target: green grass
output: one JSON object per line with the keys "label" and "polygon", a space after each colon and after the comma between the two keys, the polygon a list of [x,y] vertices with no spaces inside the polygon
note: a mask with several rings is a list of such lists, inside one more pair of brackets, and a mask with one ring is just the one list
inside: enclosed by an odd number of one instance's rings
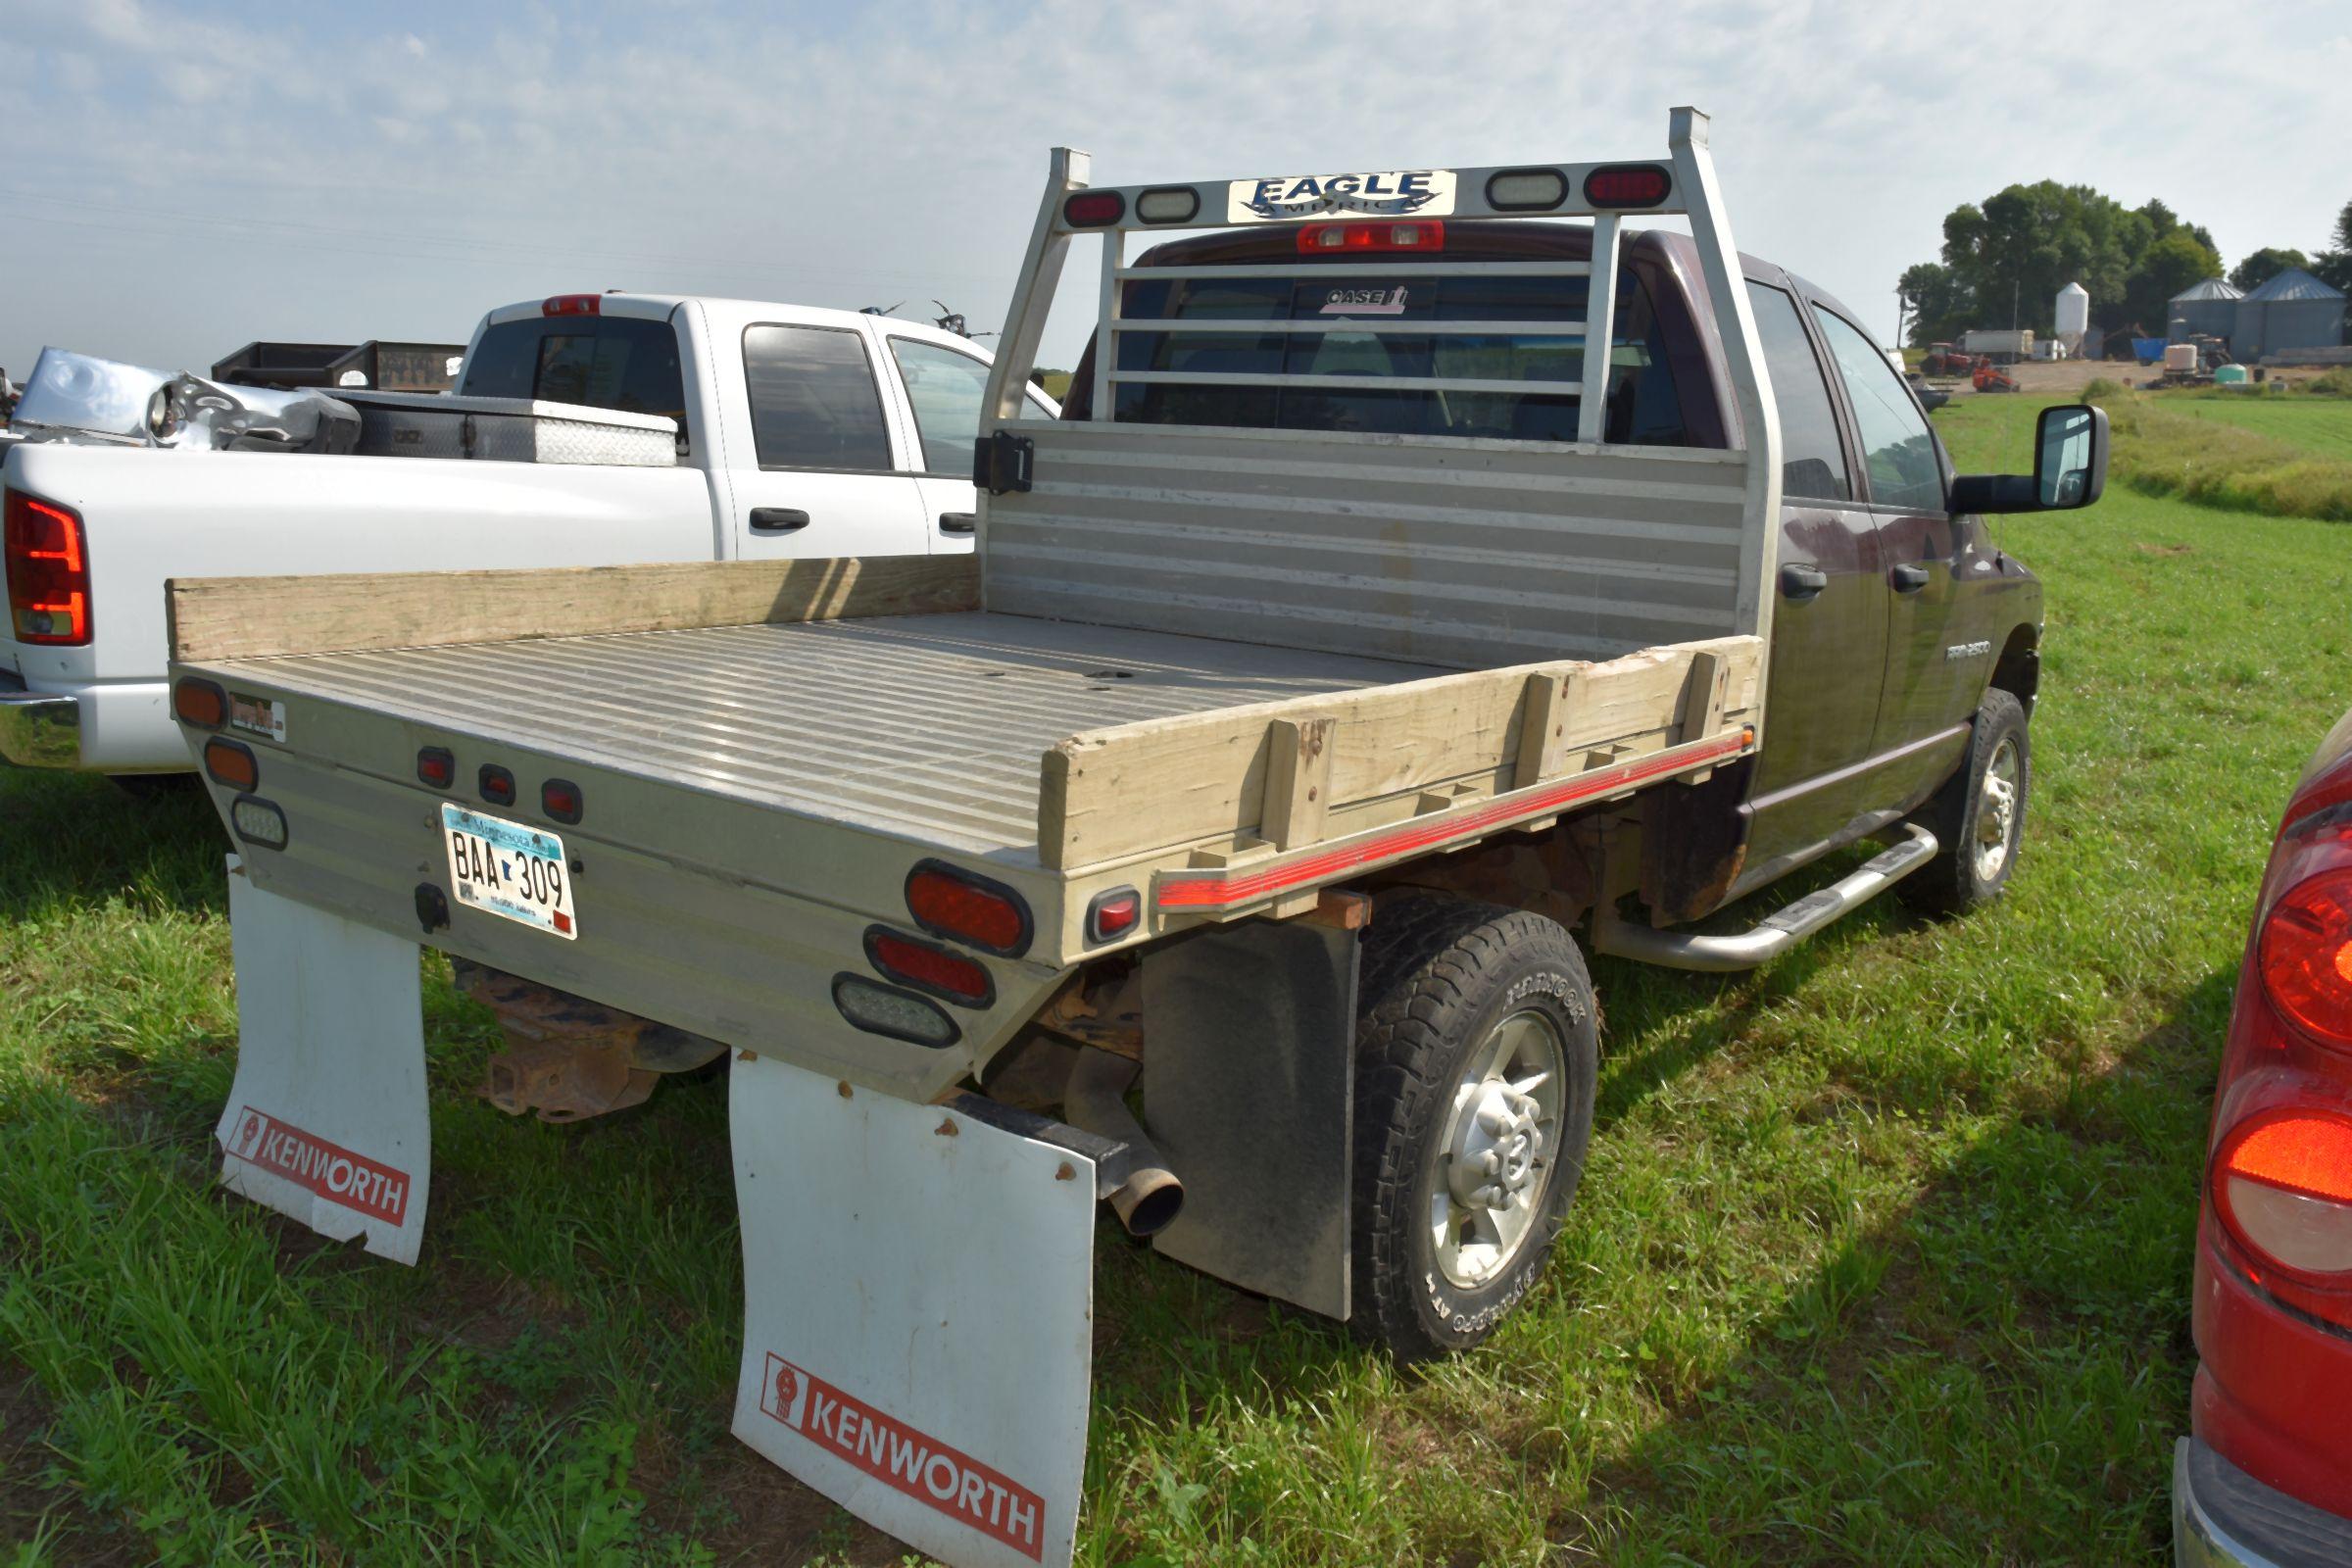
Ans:
{"label": "green grass", "polygon": [[2285,444],[2302,453],[2352,465],[2352,402],[2329,398],[2259,393],[2203,393],[2167,401],[2166,408],[2193,417],[2226,423]]}
{"label": "green grass", "polygon": [[2175,496],[2233,510],[2335,521],[2352,521],[2352,401],[2325,395],[2183,391],[2139,393],[2100,380],[2085,395],[2109,410],[2113,436],[2112,474],[2119,481],[2150,494]]}
{"label": "green grass", "polygon": [[[1256,1301],[1101,1232],[1097,1387],[1081,1560],[1091,1564],[2105,1563],[2165,1561],[2169,1443],[2186,1424],[2189,1247],[2212,1076],[2253,889],[2282,795],[2309,749],[2344,706],[2352,559],[2341,530],[2118,489],[2096,510],[1999,525],[2049,587],[2029,836],[2011,899],[1974,920],[1933,925],[1873,906],[1756,975],[1711,980],[1596,961],[1607,1020],[1598,1124],[1588,1178],[1544,1283],[1487,1348],[1415,1379],[1323,1324]],[[436,1150],[425,1264],[410,1271],[332,1246],[215,1189],[211,1130],[228,1086],[235,1038],[217,827],[195,799],[142,806],[92,780],[0,776],[0,1562],[897,1562],[900,1549],[792,1484],[725,1435],[740,1311],[721,1079],[667,1083],[641,1111],[566,1129],[508,1120],[468,1094],[489,1044],[483,1020],[427,962]],[[2026,399],[1976,399],[1936,416],[1968,468],[2020,466],[2034,411]]]}

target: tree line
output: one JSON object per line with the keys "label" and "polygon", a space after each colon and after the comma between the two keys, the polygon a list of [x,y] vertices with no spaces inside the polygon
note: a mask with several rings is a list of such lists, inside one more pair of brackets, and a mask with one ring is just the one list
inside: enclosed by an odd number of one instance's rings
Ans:
{"label": "tree line", "polygon": [[[1963,203],[1944,218],[1940,261],[1920,263],[1903,271],[1898,287],[1911,317],[1911,345],[1953,339],[1969,327],[2029,327],[2045,334],[2053,329],[2055,295],[2068,282],[2080,282],[2090,294],[2092,324],[2110,331],[2139,326],[2152,336],[2164,332],[2169,299],[2200,280],[2225,275],[2224,262],[2207,227],[2184,220],[2159,199],[2132,209],[2087,186],[2045,181],[2012,185],[1980,204]],[[2352,294],[2352,202],[2336,219],[2332,248],[2313,258],[2291,248],[2262,246],[2226,272],[2232,284],[2249,291],[2289,267],[2302,267]]]}

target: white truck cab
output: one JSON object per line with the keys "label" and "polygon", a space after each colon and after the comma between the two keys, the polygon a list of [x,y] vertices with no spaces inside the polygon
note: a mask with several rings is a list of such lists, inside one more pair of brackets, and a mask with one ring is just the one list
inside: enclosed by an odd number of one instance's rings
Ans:
{"label": "white truck cab", "polygon": [[[971,341],[928,324],[858,313],[768,302],[616,293],[561,295],[491,311],[471,336],[458,393],[664,416],[679,422],[677,466],[658,467],[18,443],[4,459],[9,620],[0,629],[0,763],[125,774],[185,771],[189,761],[167,706],[164,584],[170,578],[970,552],[975,502],[968,468],[991,357]],[[1042,419],[1058,411],[1032,389],[1027,406]]]}

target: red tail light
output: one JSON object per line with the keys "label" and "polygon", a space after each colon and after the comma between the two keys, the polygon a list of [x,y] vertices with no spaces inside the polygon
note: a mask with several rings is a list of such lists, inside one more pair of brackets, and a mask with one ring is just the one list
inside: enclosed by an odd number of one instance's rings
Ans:
{"label": "red tail light", "polygon": [[229,708],[224,690],[213,682],[186,677],[175,684],[173,690],[173,710],[178,720],[198,728],[218,730],[226,722]]}
{"label": "red tail light", "polygon": [[1064,218],[1067,224],[1074,228],[1100,227],[1117,222],[1126,214],[1123,194],[1115,191],[1076,192],[1065,201]]}
{"label": "red tail light", "polygon": [[542,310],[543,317],[601,316],[601,297],[593,293],[555,295],[543,301]]}
{"label": "red tail light", "polygon": [[4,505],[4,560],[14,636],[23,643],[55,646],[81,646],[91,642],[90,582],[82,520],[75,512],[10,490]]}
{"label": "red tail light", "polygon": [[910,873],[905,890],[907,906],[916,923],[932,934],[959,941],[1003,956],[1018,956],[1029,947],[1032,920],[1025,903],[1008,887],[941,862],[925,860]]}
{"label": "red tail light", "polygon": [[2265,994],[2283,1018],[2322,1044],[2352,1049],[2352,867],[2310,876],[2281,895],[2265,920],[2260,939],[2259,963]]}
{"label": "red tail light", "polygon": [[1298,232],[1298,249],[1300,254],[1328,254],[1346,252],[1437,252],[1446,249],[1445,224],[1440,220],[1308,224]]}
{"label": "red tail light", "polygon": [[994,982],[984,965],[961,955],[892,932],[881,926],[867,930],[864,946],[869,961],[887,978],[965,1005],[986,1006],[994,1003]]}
{"label": "red tail light", "polygon": [[251,748],[218,736],[207,741],[202,754],[205,770],[213,780],[243,792],[250,792],[258,787],[258,761]]}
{"label": "red tail light", "polygon": [[1665,169],[1652,165],[1623,165],[1594,169],[1585,176],[1583,191],[1587,204],[1597,209],[1639,209],[1656,207],[1665,201],[1671,190],[1671,177]]}
{"label": "red tail light", "polygon": [[2333,1110],[2294,1106],[2260,1112],[2234,1127],[2215,1152],[2212,1188],[2218,1215],[2233,1236],[2270,1264],[2318,1283],[2344,1283],[2352,1274],[2352,1120]]}
{"label": "red tail light", "polygon": [[1090,902],[1085,922],[1085,934],[1090,943],[1102,943],[1122,937],[1136,929],[1141,920],[1142,906],[1140,891],[1132,887],[1120,887],[1099,894]]}

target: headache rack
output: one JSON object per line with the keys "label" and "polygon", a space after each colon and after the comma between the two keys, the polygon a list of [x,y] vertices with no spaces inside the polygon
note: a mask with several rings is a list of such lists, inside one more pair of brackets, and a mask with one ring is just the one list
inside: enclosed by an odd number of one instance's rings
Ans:
{"label": "headache rack", "polygon": [[[1737,253],[1721,207],[1700,112],[1673,110],[1667,158],[1112,186],[1092,186],[1087,154],[1057,148],[987,393],[976,460],[986,597],[992,608],[1083,620],[1142,620],[1160,629],[1428,661],[1457,667],[1564,655],[1589,659],[1694,637],[1768,634],[1781,470],[1778,421]],[[1626,220],[1685,216],[1696,244],[1740,436],[1730,452],[1603,442],[1611,353],[1617,278]],[[1119,421],[1116,389],[1130,385],[1578,398],[1575,441]],[[1285,317],[1124,317],[1129,284],[1195,280],[1591,278],[1582,318],[1530,320]],[[1507,336],[1580,351],[1582,378],[1348,374],[1122,368],[1118,342],[1135,334],[1297,336],[1337,332],[1376,339]],[[1102,240],[1089,416],[1054,426],[1016,420],[1071,238],[1093,233]],[[1275,229],[1298,234],[1301,253],[1365,223],[1389,230],[1363,261],[1298,256],[1156,268],[1130,265],[1127,238],[1135,233]],[[1447,257],[1439,231],[1448,220],[1589,220],[1590,259],[1473,261]],[[1205,553],[1290,545],[1295,553],[1241,564],[1261,573],[1259,588],[1160,579],[1161,562],[1188,542],[1145,526],[1174,502],[1228,511]],[[1560,514],[1562,553],[1551,575],[1480,561],[1439,500],[1482,502],[1493,493],[1499,514],[1534,520]],[[1372,560],[1354,539],[1327,565],[1297,558],[1308,537],[1274,515],[1332,491],[1334,510],[1390,523],[1391,554]],[[1373,582],[1413,584],[1410,599],[1366,600]],[[1445,628],[1483,596],[1479,626]],[[1517,496],[1494,493],[1498,474],[1525,476]],[[1341,605],[1342,628],[1316,622],[1323,605]],[[1631,536],[1642,539],[1643,560],[1626,560]],[[1523,596],[1521,612],[1493,612]]]}

